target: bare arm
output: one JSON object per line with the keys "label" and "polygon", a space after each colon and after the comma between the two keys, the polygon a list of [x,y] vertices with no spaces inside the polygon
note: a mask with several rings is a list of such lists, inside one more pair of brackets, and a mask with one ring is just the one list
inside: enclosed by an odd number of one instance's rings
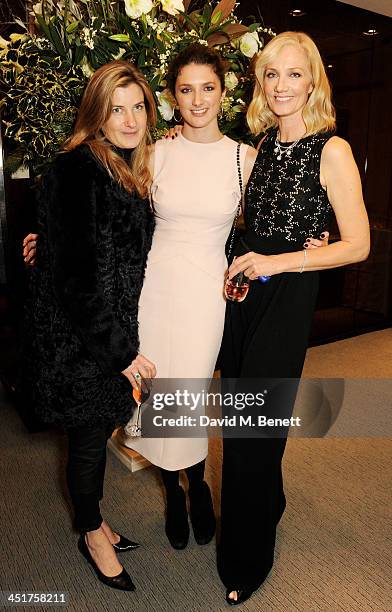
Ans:
{"label": "bare arm", "polygon": [[[307,253],[305,271],[311,271],[333,268],[364,260],[368,255],[370,247],[370,237],[368,219],[363,200],[361,184],[358,170],[350,148],[347,142],[337,137],[332,137],[325,146],[321,158],[320,177],[322,185],[326,188],[328,196],[336,216],[341,238],[340,240],[323,248],[313,250]],[[256,254],[252,252],[236,259],[230,268],[229,273],[230,277],[243,270],[249,278],[254,279],[262,275],[272,275],[285,272],[298,272],[302,268],[304,261],[304,254],[302,250],[292,253],[282,253],[277,255],[267,256]]]}

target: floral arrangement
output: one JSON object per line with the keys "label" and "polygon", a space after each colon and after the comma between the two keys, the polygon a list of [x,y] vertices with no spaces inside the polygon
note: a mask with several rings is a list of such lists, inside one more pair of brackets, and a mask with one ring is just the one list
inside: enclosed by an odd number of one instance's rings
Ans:
{"label": "floral arrangement", "polygon": [[252,79],[248,72],[252,57],[263,47],[265,37],[275,34],[252,16],[249,25],[242,24],[235,13],[235,0],[206,1],[197,0],[43,0],[33,6],[29,31],[20,20],[16,20],[23,33],[11,34],[9,40],[0,39],[0,83],[2,118],[5,126],[5,135],[11,145],[10,165],[14,169],[23,164],[35,170],[50,160],[71,132],[77,108],[87,79],[100,66],[114,59],[132,60],[145,75],[155,95],[159,112],[158,126],[154,135],[157,139],[173,124],[174,102],[166,88],[165,75],[170,60],[185,47],[195,41],[217,48],[228,63],[226,82],[227,94],[222,109],[220,124],[222,132],[236,139],[248,140],[243,114],[252,89]]}

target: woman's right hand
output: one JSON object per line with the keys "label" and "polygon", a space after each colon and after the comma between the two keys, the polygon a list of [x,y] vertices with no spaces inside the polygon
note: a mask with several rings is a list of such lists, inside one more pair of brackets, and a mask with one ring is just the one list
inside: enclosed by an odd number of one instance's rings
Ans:
{"label": "woman's right hand", "polygon": [[25,264],[32,266],[35,264],[36,248],[37,241],[38,237],[38,234],[29,233],[24,239],[23,242],[23,255]]}
{"label": "woman's right hand", "polygon": [[137,356],[127,368],[121,372],[125,376],[126,376],[132,385],[135,390],[140,390],[143,380],[148,386],[148,381],[156,376],[156,367],[152,362],[142,355],[138,354]]}

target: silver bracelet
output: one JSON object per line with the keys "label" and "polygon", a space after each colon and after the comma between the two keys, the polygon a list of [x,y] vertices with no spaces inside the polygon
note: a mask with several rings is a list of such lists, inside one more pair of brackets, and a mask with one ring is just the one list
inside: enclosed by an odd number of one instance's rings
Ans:
{"label": "silver bracelet", "polygon": [[303,272],[305,268],[307,257],[307,250],[305,249],[303,249],[303,260],[301,268],[299,272],[299,273],[303,273]]}

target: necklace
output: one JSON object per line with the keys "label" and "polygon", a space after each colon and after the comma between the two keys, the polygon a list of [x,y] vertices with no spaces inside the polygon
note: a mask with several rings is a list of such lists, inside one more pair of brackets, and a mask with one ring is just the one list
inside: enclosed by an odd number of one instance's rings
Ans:
{"label": "necklace", "polygon": [[294,142],[287,146],[283,146],[278,139],[278,132],[275,139],[275,147],[273,152],[277,154],[277,158],[279,161],[281,160],[283,155],[287,155],[287,157],[290,157],[293,149],[298,143],[301,139],[300,138],[298,139]]}

